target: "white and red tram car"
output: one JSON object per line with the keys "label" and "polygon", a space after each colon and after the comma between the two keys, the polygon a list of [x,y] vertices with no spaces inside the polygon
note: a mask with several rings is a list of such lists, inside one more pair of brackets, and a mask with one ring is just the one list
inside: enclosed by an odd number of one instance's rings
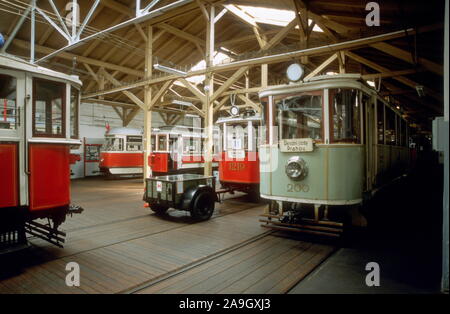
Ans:
{"label": "white and red tram car", "polygon": [[232,190],[236,190],[248,193],[254,193],[259,194],[260,173],[259,168],[258,144],[259,142],[258,133],[261,123],[261,117],[253,111],[239,115],[220,118],[216,122],[221,128],[224,140],[222,142],[223,148],[219,165],[219,179],[222,187]]}
{"label": "white and red tram car", "polygon": [[[64,234],[56,229],[65,220],[66,214],[74,209],[70,204],[70,147],[80,145],[82,141],[78,140],[79,116],[79,107],[81,82],[77,76],[68,75],[38,66],[9,55],[0,54],[0,228],[0,251],[26,243],[25,232],[44,238],[48,241],[58,245],[62,244]],[[35,220],[41,218],[49,218],[49,225],[38,224]]]}
{"label": "white and red tram car", "polygon": [[102,148],[100,156],[100,171],[106,175],[117,176],[131,176],[142,175],[143,171],[143,150],[142,146],[143,138],[142,131],[143,130],[123,127],[111,129],[105,136],[105,143]]}
{"label": "white and red tram car", "polygon": [[[152,170],[152,175],[160,175],[182,173],[199,173],[203,171],[205,160],[204,161],[205,134],[201,128],[164,126],[158,129],[153,130],[151,138],[152,152],[148,159],[148,163]],[[218,132],[214,132],[214,151],[213,164],[212,162],[213,169],[217,169],[218,165],[218,157],[215,152],[218,152],[219,138]]]}

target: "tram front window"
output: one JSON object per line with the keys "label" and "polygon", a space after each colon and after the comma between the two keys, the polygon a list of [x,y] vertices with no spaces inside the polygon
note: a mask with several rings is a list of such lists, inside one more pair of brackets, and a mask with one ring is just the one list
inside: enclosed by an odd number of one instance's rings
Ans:
{"label": "tram front window", "polygon": [[106,142],[103,149],[105,151],[123,151],[124,146],[123,145],[123,140],[122,138],[108,137],[106,138]]}
{"label": "tram front window", "polygon": [[56,137],[65,137],[65,89],[66,85],[62,83],[38,79],[33,79],[34,87],[33,112],[33,136]]}
{"label": "tram front window", "polygon": [[246,122],[245,124],[229,125],[227,125],[227,143],[226,150],[248,150],[248,125]]}
{"label": "tram front window", "polygon": [[321,142],[323,138],[322,133],[322,125],[323,121],[322,110],[322,96],[318,93],[307,93],[299,95],[286,97],[279,99],[275,99],[276,117],[276,123],[279,127],[279,133],[280,139],[288,139],[311,138],[317,142]]}
{"label": "tram front window", "polygon": [[336,89],[334,90],[330,90],[330,94],[332,118],[331,122],[332,142],[360,143],[361,133],[361,118],[360,114],[361,106],[358,90],[350,89]]}
{"label": "tram front window", "polygon": [[17,94],[16,90],[17,82],[16,78],[11,76],[7,75],[0,74],[0,129],[15,129],[17,125],[16,123],[17,109],[17,101],[16,103]]}

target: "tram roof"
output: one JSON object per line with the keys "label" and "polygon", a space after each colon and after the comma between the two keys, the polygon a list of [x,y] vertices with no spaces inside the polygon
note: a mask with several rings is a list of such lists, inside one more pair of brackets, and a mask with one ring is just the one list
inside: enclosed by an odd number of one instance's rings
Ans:
{"label": "tram roof", "polygon": [[142,136],[143,134],[143,130],[141,129],[133,128],[122,127],[118,128],[114,128],[109,131],[106,135],[111,135],[109,136],[116,135],[125,135],[138,136]]}
{"label": "tram roof", "polygon": [[80,87],[82,86],[82,82],[77,75],[70,75],[50,69],[34,64],[22,59],[12,55],[0,53],[0,67],[2,67],[18,71],[31,73],[45,76],[49,79],[55,78],[64,80]]}

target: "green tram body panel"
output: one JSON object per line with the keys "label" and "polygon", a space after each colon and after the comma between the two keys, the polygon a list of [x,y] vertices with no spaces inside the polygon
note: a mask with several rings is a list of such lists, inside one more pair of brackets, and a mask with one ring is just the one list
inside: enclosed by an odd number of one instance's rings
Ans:
{"label": "green tram body panel", "polygon": [[[315,145],[313,152],[281,152],[277,146],[260,146],[261,176],[260,192],[263,196],[296,199],[300,202],[320,204],[352,204],[361,202],[362,198],[364,177],[364,162],[365,158],[364,145]],[[289,158],[297,155],[305,161],[308,169],[308,174],[303,180],[295,181],[289,178],[285,172],[285,166]],[[270,162],[266,162],[270,157]]]}

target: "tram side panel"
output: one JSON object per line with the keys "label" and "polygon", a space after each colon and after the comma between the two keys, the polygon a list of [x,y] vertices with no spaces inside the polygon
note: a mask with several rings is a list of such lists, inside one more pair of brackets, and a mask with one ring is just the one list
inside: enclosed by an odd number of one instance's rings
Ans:
{"label": "tram side panel", "polygon": [[70,168],[69,164],[70,150],[68,145],[48,144],[29,144],[29,151],[30,179],[29,191],[30,197],[30,211],[33,212],[48,209],[69,206],[70,202]]}
{"label": "tram side panel", "polygon": [[260,180],[259,162],[258,153],[254,152],[245,152],[244,158],[230,158],[227,156],[227,152],[223,152],[221,161],[219,163],[219,173],[220,181],[226,184],[229,183],[232,185],[235,184],[246,184],[255,185],[259,184]]}
{"label": "tram side panel", "polygon": [[118,175],[123,174],[127,174],[128,169],[143,169],[143,153],[135,153],[105,152],[101,152],[101,158],[100,168],[108,171],[112,174],[116,174]]}
{"label": "tram side panel", "polygon": [[18,153],[18,144],[14,143],[0,143],[0,208],[13,207],[19,206],[18,187],[19,186],[18,181],[19,180],[18,175],[19,170],[18,167],[18,162],[19,158]]}

